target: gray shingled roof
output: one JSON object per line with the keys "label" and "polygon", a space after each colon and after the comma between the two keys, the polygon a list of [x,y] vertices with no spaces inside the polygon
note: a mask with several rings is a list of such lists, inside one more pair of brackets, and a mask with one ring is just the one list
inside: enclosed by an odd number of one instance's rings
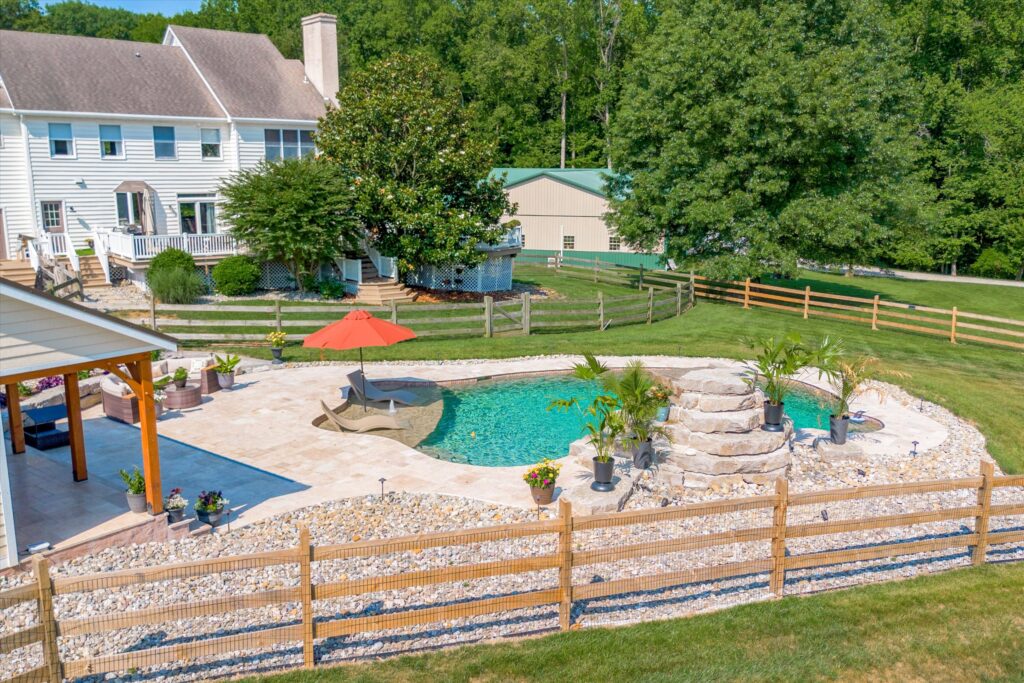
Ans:
{"label": "gray shingled roof", "polygon": [[179,40],[231,115],[238,118],[257,118],[315,120],[325,112],[324,99],[312,84],[306,81],[302,63],[297,60],[286,60],[265,35],[221,31],[171,25],[170,29]]}
{"label": "gray shingled roof", "polygon": [[0,31],[0,73],[14,106],[19,109],[32,110],[203,117],[220,118],[224,115],[180,48],[146,43],[38,33]]}

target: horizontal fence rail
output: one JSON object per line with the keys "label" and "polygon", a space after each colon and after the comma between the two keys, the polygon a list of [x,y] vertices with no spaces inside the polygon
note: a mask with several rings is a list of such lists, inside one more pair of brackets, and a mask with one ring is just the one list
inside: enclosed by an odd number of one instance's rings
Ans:
{"label": "horizontal fence rail", "polygon": [[741,305],[745,308],[755,307],[798,314],[805,319],[816,317],[870,325],[873,330],[890,330],[919,333],[946,338],[952,343],[968,341],[995,345],[1013,349],[1024,349],[1024,320],[980,314],[962,310],[931,307],[884,300],[878,295],[872,298],[858,297],[815,291],[810,286],[800,289],[758,283],[748,279],[744,281],[717,280],[698,275],[612,264],[592,260],[563,256],[544,259],[537,261],[536,257],[520,257],[521,262],[542,262],[572,277],[641,288],[653,288],[657,291],[670,290],[680,283],[692,287],[696,297]]}
{"label": "horizontal fence rail", "polygon": [[[990,530],[991,520],[1024,515],[1024,490],[1012,502],[992,505],[993,489],[1024,488],[1024,476],[995,476],[991,462],[982,462],[981,476],[789,494],[787,480],[779,479],[773,494],[668,507],[574,516],[569,502],[560,501],[558,517],[536,521],[314,546],[307,527],[300,526],[297,546],[266,552],[83,575],[51,576],[48,559],[36,560],[34,583],[0,591],[0,611],[34,603],[39,623],[0,635],[0,655],[28,647],[42,647],[41,664],[8,680],[48,680],[131,671],[144,667],[172,666],[222,656],[235,663],[245,659],[237,654],[289,646],[307,668],[317,665],[316,640],[364,634],[435,623],[446,629],[463,619],[548,606],[558,616],[561,629],[571,628],[573,603],[756,575],[767,575],[771,593],[784,595],[787,572],[955,549],[968,549],[971,564],[983,564],[991,546],[1024,543],[1024,531],[1015,519],[1007,529]],[[98,605],[117,598],[116,589],[130,587],[143,591],[158,583],[246,575],[256,588],[231,596],[205,590],[172,603],[63,616],[54,604],[71,596],[94,595]],[[975,503],[922,511],[797,523],[789,518],[800,507],[888,497],[904,497],[965,491]],[[516,582],[506,590],[491,588],[480,595],[450,598],[442,593],[432,601],[416,595],[374,610],[338,606],[334,601],[447,584],[459,585],[499,576],[539,576],[548,571],[548,583]],[[764,543],[764,556],[738,560],[726,553],[707,566],[664,570],[669,561],[607,580],[595,578],[589,567],[692,551]],[[359,577],[337,574],[328,580],[314,580],[314,570],[338,562],[386,562],[399,553],[418,559],[431,549],[445,551],[456,548],[474,551],[442,566],[400,567]],[[796,553],[791,544],[802,539],[969,519],[957,531],[859,544],[846,539],[827,549]],[[586,547],[587,534],[621,528],[628,539],[628,528],[698,518],[726,523],[726,529],[635,543],[602,535],[598,547]],[[206,618],[205,626],[189,626],[186,637],[138,641],[138,634],[119,640],[125,629]],[[124,646],[120,651],[81,655],[76,647],[61,647],[60,639],[74,639],[98,633]],[[217,621],[231,613],[276,609],[264,623],[248,628],[218,628]],[[530,540],[533,555],[497,556],[487,545],[512,539]],[[744,527],[734,513],[770,514],[769,523]],[[260,571],[277,571],[281,586],[257,586]],[[574,575],[573,568],[589,568]]]}
{"label": "horizontal fence rail", "polygon": [[602,330],[623,325],[648,324],[685,313],[693,303],[693,291],[689,284],[679,283],[669,290],[650,288],[631,296],[604,297],[600,291],[596,298],[584,300],[536,300],[525,294],[517,299],[498,301],[489,296],[476,303],[440,304],[391,303],[386,306],[313,305],[282,305],[279,300],[263,305],[215,304],[193,305],[169,305],[152,303],[144,322],[183,341],[224,343],[264,341],[268,331],[285,331],[287,341],[301,341],[310,333],[356,309],[366,310],[374,315],[411,328],[420,337],[440,337],[529,335],[537,331],[580,330]]}

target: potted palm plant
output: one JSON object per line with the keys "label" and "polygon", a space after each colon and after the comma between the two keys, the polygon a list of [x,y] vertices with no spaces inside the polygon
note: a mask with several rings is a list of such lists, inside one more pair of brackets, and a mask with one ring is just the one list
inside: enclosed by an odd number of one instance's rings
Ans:
{"label": "potted palm plant", "polygon": [[784,400],[790,389],[790,377],[806,367],[816,364],[819,368],[819,375],[826,374],[834,361],[841,353],[841,344],[826,337],[816,346],[811,347],[804,344],[799,334],[791,333],[783,337],[768,336],[746,342],[753,348],[759,349],[755,359],[745,364],[744,379],[751,386],[761,386],[766,398],[764,402],[764,423],[761,429],[780,433],[784,428]]}
{"label": "potted palm plant", "polygon": [[834,393],[831,403],[830,428],[830,440],[837,445],[843,445],[847,442],[850,419],[850,404],[857,398],[869,392],[874,392],[881,397],[883,391],[878,387],[867,387],[866,383],[884,376],[895,377],[907,377],[906,373],[882,367],[879,358],[867,356],[862,356],[852,359],[837,359],[831,365],[828,374]]}
{"label": "potted palm plant", "polygon": [[530,468],[522,477],[530,488],[533,499],[538,506],[550,504],[552,501],[556,482],[561,466],[544,457],[540,463]]}
{"label": "potted palm plant", "polygon": [[220,521],[224,513],[224,509],[230,503],[227,499],[223,497],[221,491],[202,491],[199,496],[194,506],[198,518],[200,522],[216,526]]}
{"label": "potted palm plant", "polygon": [[233,386],[235,378],[235,370],[240,362],[240,358],[236,355],[229,354],[225,357],[215,356],[216,363],[214,367],[217,377],[219,386],[223,389],[229,389]]}
{"label": "potted palm plant", "polygon": [[182,496],[182,489],[177,487],[171,490],[169,496],[165,499],[164,506],[167,511],[169,523],[175,523],[184,520],[184,511],[188,504],[188,500]]}
{"label": "potted palm plant", "polygon": [[119,469],[119,474],[126,487],[126,495],[128,506],[131,512],[138,513],[143,513],[147,511],[146,490],[146,486],[144,476],[136,465],[130,473],[124,469]]}
{"label": "potted palm plant", "polygon": [[283,363],[282,357],[282,353],[286,340],[286,333],[281,330],[272,331],[266,335],[266,340],[270,345],[274,364],[279,364]]}

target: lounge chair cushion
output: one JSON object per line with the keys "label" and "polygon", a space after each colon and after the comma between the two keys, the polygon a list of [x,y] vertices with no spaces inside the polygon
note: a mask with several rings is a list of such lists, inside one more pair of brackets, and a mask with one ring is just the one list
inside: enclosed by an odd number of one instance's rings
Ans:
{"label": "lounge chair cushion", "polygon": [[115,396],[126,396],[133,393],[131,388],[126,383],[122,381],[114,375],[110,374],[103,377],[100,383],[100,390]]}

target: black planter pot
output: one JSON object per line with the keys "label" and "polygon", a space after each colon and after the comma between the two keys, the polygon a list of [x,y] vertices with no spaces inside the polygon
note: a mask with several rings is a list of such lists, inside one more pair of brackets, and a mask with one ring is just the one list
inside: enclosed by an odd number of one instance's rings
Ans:
{"label": "black planter pot", "polygon": [[217,526],[221,519],[224,513],[223,507],[214,511],[203,511],[197,510],[196,512],[198,520],[203,523],[213,526]]}
{"label": "black planter pot", "polygon": [[777,432],[783,431],[784,407],[784,403],[774,404],[766,400],[763,405],[764,409],[764,424],[761,428],[766,431]]}
{"label": "black planter pot", "polygon": [[846,443],[849,429],[850,419],[848,415],[844,415],[841,419],[834,416],[830,416],[830,440],[837,445],[842,445]]}
{"label": "black planter pot", "polygon": [[594,482],[591,486],[592,489],[599,491],[610,491],[614,489],[613,479],[614,471],[614,460],[611,459],[606,462],[600,462],[595,455],[593,459],[594,475]]}
{"label": "black planter pot", "polygon": [[282,357],[282,353],[283,349],[278,347],[271,347],[271,350],[274,364],[279,364],[283,363]]}
{"label": "black planter pot", "polygon": [[173,379],[173,384],[178,388],[183,388],[186,386],[188,378],[184,377],[179,379],[177,378]]}
{"label": "black planter pot", "polygon": [[646,469],[651,465],[654,453],[653,444],[651,438],[641,443],[635,448],[633,455],[633,466],[640,469]]}
{"label": "black planter pot", "polygon": [[176,509],[167,509],[168,518],[168,522],[172,524],[178,522],[183,521],[185,512],[184,508],[180,508]]}

